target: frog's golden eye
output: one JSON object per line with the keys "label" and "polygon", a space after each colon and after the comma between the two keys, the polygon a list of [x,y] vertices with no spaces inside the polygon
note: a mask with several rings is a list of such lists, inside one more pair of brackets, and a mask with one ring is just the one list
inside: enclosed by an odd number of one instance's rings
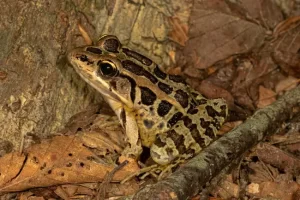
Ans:
{"label": "frog's golden eye", "polygon": [[107,77],[112,77],[117,75],[118,71],[116,67],[113,63],[105,61],[99,61],[97,64],[99,68],[98,69],[98,74],[100,74]]}

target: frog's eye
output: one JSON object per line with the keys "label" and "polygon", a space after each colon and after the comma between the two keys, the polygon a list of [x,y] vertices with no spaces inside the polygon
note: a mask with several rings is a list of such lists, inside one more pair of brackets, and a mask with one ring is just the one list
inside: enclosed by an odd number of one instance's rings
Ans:
{"label": "frog's eye", "polygon": [[112,77],[116,75],[117,75],[118,71],[116,67],[113,63],[109,62],[105,61],[107,62],[99,61],[97,64],[99,68],[98,69],[98,73],[104,76],[108,77]]}
{"label": "frog's eye", "polygon": [[121,44],[117,37],[112,35],[103,35],[98,41],[96,44],[98,46],[109,52],[115,53],[119,53],[120,47],[121,49]]}

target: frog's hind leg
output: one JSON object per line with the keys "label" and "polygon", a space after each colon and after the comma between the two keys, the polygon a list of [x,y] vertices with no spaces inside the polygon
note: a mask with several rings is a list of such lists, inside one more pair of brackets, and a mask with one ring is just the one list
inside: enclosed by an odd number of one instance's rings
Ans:
{"label": "frog's hind leg", "polygon": [[200,151],[200,146],[194,139],[191,134],[190,129],[186,128],[183,128],[184,123],[178,122],[178,126],[176,126],[172,129],[166,132],[156,135],[156,139],[154,143],[150,146],[150,153],[151,157],[156,164],[142,168],[142,169],[123,180],[122,183],[130,179],[135,176],[140,176],[141,180],[150,175],[159,180],[165,177],[178,167],[178,166],[186,161]]}
{"label": "frog's hind leg", "polygon": [[152,158],[156,163],[160,165],[155,169],[160,171],[158,179],[160,179],[171,172],[181,164],[199,152],[201,149],[200,145],[197,143],[193,137],[191,130],[185,126],[183,120],[182,120],[172,129],[164,133],[157,135],[155,142],[152,145],[150,149],[150,154]]}
{"label": "frog's hind leg", "polygon": [[[157,164],[161,165],[165,165],[169,164],[173,160],[180,155],[180,153],[177,147],[178,143],[175,139],[174,141],[175,132],[173,132],[172,130],[161,134],[157,134],[155,142],[151,145],[150,149],[150,153],[151,157]],[[172,137],[169,136],[173,133]],[[179,136],[177,139],[181,140],[180,139]]]}

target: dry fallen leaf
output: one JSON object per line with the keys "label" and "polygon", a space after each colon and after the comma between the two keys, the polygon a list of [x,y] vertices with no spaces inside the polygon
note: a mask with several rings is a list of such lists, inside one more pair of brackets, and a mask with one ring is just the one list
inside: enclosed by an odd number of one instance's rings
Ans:
{"label": "dry fallen leaf", "polygon": [[223,180],[219,182],[216,188],[212,191],[213,196],[220,196],[222,200],[223,199],[227,199],[238,198],[239,196],[239,185],[235,183],[233,183],[232,177],[231,175],[227,175]]}
{"label": "dry fallen leaf", "polygon": [[[298,52],[281,51],[277,50],[278,51],[273,52],[272,57],[275,61],[280,67],[281,69],[291,76],[296,76],[294,77],[300,78],[300,56]],[[299,45],[295,47],[300,49],[300,45]],[[288,49],[286,50],[291,50],[287,47]],[[300,40],[298,41],[299,43],[300,41]],[[292,41],[293,43],[295,42],[293,41]]]}
{"label": "dry fallen leaf", "polygon": [[275,90],[277,94],[281,92],[290,90],[296,87],[300,81],[300,79],[295,78],[291,76],[286,77],[288,78],[282,80],[276,85]]}
{"label": "dry fallen leaf", "polygon": [[269,105],[275,101],[276,101],[276,93],[273,91],[262,86],[259,86],[259,98],[257,103],[257,107],[259,108],[263,108],[268,105]]}
{"label": "dry fallen leaf", "polygon": [[274,181],[277,176],[279,175],[278,170],[270,165],[266,164],[265,164],[262,162],[252,162],[248,164],[248,174],[249,180],[250,182],[259,183],[270,181]]}
{"label": "dry fallen leaf", "polygon": [[299,25],[300,20],[300,16],[293,16],[289,18],[285,20],[284,20],[277,24],[278,25],[274,28],[273,32],[274,38],[280,37],[278,36],[281,35],[286,32],[294,28]]}
{"label": "dry fallen leaf", "polygon": [[260,159],[262,161],[267,164],[269,164],[279,169],[288,173],[294,174],[295,176],[299,175],[300,167],[300,159],[274,146],[266,144],[262,144],[257,147],[256,150],[257,155]]}
{"label": "dry fallen leaf", "polygon": [[227,122],[223,124],[221,128],[218,132],[217,134],[220,135],[222,135],[230,131],[239,125],[243,123],[243,121],[234,121],[230,122]]}
{"label": "dry fallen leaf", "polygon": [[230,10],[230,6],[226,1],[207,0],[195,2],[191,15],[190,22],[189,38],[184,49],[184,53],[191,67],[194,67],[202,69],[206,68],[212,65],[216,62],[227,58],[237,53],[244,53],[255,47],[260,45],[264,39],[264,29],[259,25],[250,20],[248,20],[239,16],[235,13],[238,9]]}
{"label": "dry fallen leaf", "polygon": [[[84,145],[90,147],[90,148],[105,149],[109,150],[111,152],[115,151],[121,153],[123,147],[116,143],[108,137],[106,137],[102,135],[97,132],[86,132],[79,135]],[[107,130],[106,132],[108,132]]]}
{"label": "dry fallen leaf", "polygon": [[[99,182],[103,180],[106,175],[116,167],[114,164],[104,163],[100,163],[101,159],[97,157],[94,153],[84,146],[80,137],[76,136],[57,136],[52,139],[43,141],[41,144],[34,145],[24,151],[24,155],[19,156],[18,153],[10,153],[0,158],[0,193],[15,191],[19,191],[35,187],[46,187],[61,184],[91,182]],[[120,181],[133,172],[134,169],[128,168],[126,166],[113,175],[113,181]]]}
{"label": "dry fallen leaf", "polygon": [[274,182],[262,182],[264,183],[257,184],[256,183],[254,187],[254,184],[249,185],[247,189],[248,193],[249,193],[256,196],[257,197],[264,198],[271,197],[275,199],[286,200],[293,200],[294,193],[298,190],[299,190],[299,187],[297,183],[295,182],[278,182],[280,183]]}
{"label": "dry fallen leaf", "polygon": [[187,24],[182,23],[179,18],[175,17],[170,17],[169,20],[169,22],[172,27],[172,31],[169,32],[169,35],[170,39],[171,39],[182,46],[184,46],[186,42],[188,39],[188,28]]}
{"label": "dry fallen leaf", "polygon": [[196,88],[199,92],[208,98],[212,99],[219,98],[223,98],[225,99],[227,104],[232,105],[234,101],[233,97],[231,95],[228,91],[223,88],[216,85],[215,85],[209,81],[203,80],[200,85]]}

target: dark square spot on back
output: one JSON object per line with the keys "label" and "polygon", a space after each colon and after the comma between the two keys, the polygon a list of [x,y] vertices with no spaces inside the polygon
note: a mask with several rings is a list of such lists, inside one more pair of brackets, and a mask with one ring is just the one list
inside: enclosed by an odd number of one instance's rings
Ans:
{"label": "dark square spot on back", "polygon": [[156,99],[157,98],[155,93],[148,88],[146,87],[140,87],[141,91],[141,100],[144,105],[153,105],[153,104]]}
{"label": "dark square spot on back", "polygon": [[176,112],[168,122],[168,125],[171,127],[176,124],[180,119],[181,121],[181,119],[183,115],[181,112],[177,112],[177,114]]}
{"label": "dark square spot on back", "polygon": [[143,55],[140,54],[134,51],[130,50],[126,48],[124,48],[122,49],[125,54],[129,57],[131,57],[143,64],[147,66],[150,66],[152,63],[152,61],[148,58]]}
{"label": "dark square spot on back", "polygon": [[181,90],[177,90],[175,96],[174,96],[177,101],[178,102],[179,102],[182,107],[185,108],[188,106],[188,94],[182,90],[180,89]]}
{"label": "dark square spot on back", "polygon": [[156,66],[154,70],[154,74],[159,78],[161,79],[165,79],[167,75],[167,74],[160,70],[158,66]]}
{"label": "dark square spot on back", "polygon": [[164,100],[162,101],[161,102],[158,107],[157,112],[159,116],[163,117],[169,112],[172,107],[172,105],[168,102]]}
{"label": "dark square spot on back", "polygon": [[160,82],[159,81],[158,86],[161,90],[167,94],[171,94],[173,90],[174,89],[170,86],[164,83]]}
{"label": "dark square spot on back", "polygon": [[178,83],[182,83],[185,84],[185,80],[183,79],[184,78],[178,75],[169,75],[169,79],[174,82]]}

